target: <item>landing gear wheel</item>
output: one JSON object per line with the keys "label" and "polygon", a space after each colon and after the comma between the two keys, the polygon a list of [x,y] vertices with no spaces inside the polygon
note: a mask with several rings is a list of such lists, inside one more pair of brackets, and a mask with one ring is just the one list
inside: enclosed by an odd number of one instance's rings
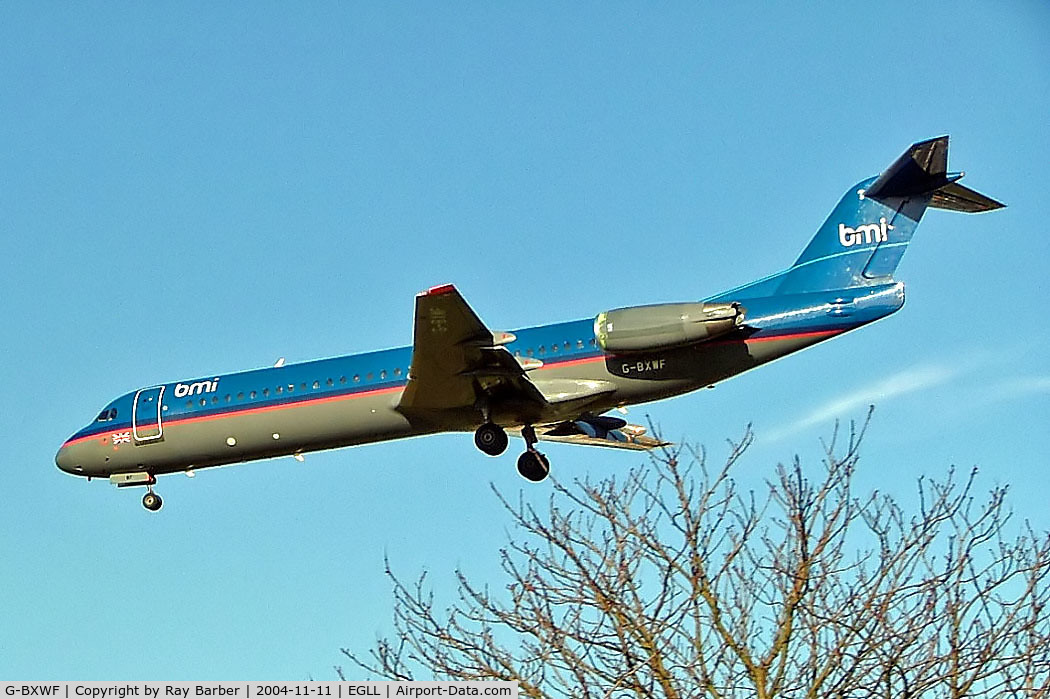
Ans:
{"label": "landing gear wheel", "polygon": [[475,431],[475,443],[478,449],[490,456],[497,456],[503,453],[506,449],[508,445],[509,439],[504,429],[498,425],[491,423],[484,423]]}
{"label": "landing gear wheel", "polygon": [[143,506],[148,510],[155,512],[160,510],[163,504],[162,498],[151,490],[143,496],[142,501]]}
{"label": "landing gear wheel", "polygon": [[540,482],[547,478],[550,470],[549,462],[546,456],[541,453],[530,448],[519,456],[517,463],[517,469],[522,477],[532,482]]}

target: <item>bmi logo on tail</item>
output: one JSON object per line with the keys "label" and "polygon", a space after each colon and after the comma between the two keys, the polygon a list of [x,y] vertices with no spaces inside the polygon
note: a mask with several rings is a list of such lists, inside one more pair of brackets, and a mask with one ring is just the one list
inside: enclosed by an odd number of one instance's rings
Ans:
{"label": "bmi logo on tail", "polygon": [[857,226],[855,229],[840,223],[838,232],[841,245],[848,247],[864,243],[868,244],[888,241],[888,231],[894,229],[893,225],[888,224],[885,217],[881,217],[878,224],[873,223]]}

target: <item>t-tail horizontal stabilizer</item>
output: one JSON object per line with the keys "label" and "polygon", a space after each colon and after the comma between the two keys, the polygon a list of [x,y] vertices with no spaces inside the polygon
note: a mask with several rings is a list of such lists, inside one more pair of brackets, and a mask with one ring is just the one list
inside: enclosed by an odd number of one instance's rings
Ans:
{"label": "t-tail horizontal stabilizer", "polygon": [[865,191],[865,196],[877,199],[902,198],[916,195],[931,194],[929,207],[972,213],[988,211],[1003,208],[1002,204],[956,182],[964,176],[963,172],[952,173],[947,171],[947,160],[949,139],[947,135],[914,144],[877,178]]}
{"label": "t-tail horizontal stabilizer", "polygon": [[979,213],[1004,208],[1005,205],[956,182],[952,182],[935,190],[929,204],[930,207],[967,213]]}
{"label": "t-tail horizontal stabilizer", "polygon": [[970,213],[989,211],[1002,208],[1003,204],[957,183],[964,173],[947,171],[948,135],[913,144],[880,175],[856,184],[847,191],[792,267],[782,277],[775,293],[782,295],[863,287],[890,281],[926,209],[930,207]]}

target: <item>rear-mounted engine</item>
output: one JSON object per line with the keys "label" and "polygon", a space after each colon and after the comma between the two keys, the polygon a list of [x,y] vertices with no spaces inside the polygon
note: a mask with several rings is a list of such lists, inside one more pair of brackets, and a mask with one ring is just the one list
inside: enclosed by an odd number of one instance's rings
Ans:
{"label": "rear-mounted engine", "polygon": [[702,342],[728,333],[741,326],[744,320],[744,309],[736,303],[694,303],[661,304],[617,309],[599,314],[595,321],[595,334],[600,347],[607,352],[620,354],[672,348]]}

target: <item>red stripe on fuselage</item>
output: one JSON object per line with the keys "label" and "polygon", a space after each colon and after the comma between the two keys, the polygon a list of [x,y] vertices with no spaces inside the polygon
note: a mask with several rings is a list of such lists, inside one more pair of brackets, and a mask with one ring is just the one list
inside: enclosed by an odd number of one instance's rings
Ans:
{"label": "red stripe on fuselage", "polygon": [[[822,337],[828,337],[839,334],[846,331],[845,329],[835,329],[831,330],[813,331],[763,337],[752,337],[745,340],[746,344],[761,342]],[[719,344],[733,344],[733,340],[719,341]]]}
{"label": "red stripe on fuselage", "polygon": [[[403,389],[403,385],[363,391],[335,396],[325,396],[264,406],[237,408],[220,412],[203,415],[167,418],[162,420],[163,426],[189,424],[220,419],[236,415],[256,414],[294,407],[340,401],[395,392]],[[89,440],[108,438],[113,431],[127,431],[122,429],[102,432],[67,441],[64,446],[70,445]]]}
{"label": "red stripe on fuselage", "polygon": [[[256,414],[284,409],[360,398],[394,392],[402,390],[405,384],[394,386],[332,396],[324,396],[263,406],[238,408],[205,415],[167,418],[162,420],[162,425],[189,424],[226,418],[235,415],[243,415]],[[755,337],[744,339],[745,344],[783,340],[824,337],[839,334],[845,330],[836,329],[824,331],[814,331],[764,337]],[[547,362],[533,372],[605,361],[607,356],[602,354],[597,356],[566,360],[559,362]],[[113,432],[126,431],[122,428],[93,434],[67,441],[63,446],[67,446],[94,439],[102,440],[108,438]],[[721,340],[704,344],[715,345],[732,344],[740,340]]]}

